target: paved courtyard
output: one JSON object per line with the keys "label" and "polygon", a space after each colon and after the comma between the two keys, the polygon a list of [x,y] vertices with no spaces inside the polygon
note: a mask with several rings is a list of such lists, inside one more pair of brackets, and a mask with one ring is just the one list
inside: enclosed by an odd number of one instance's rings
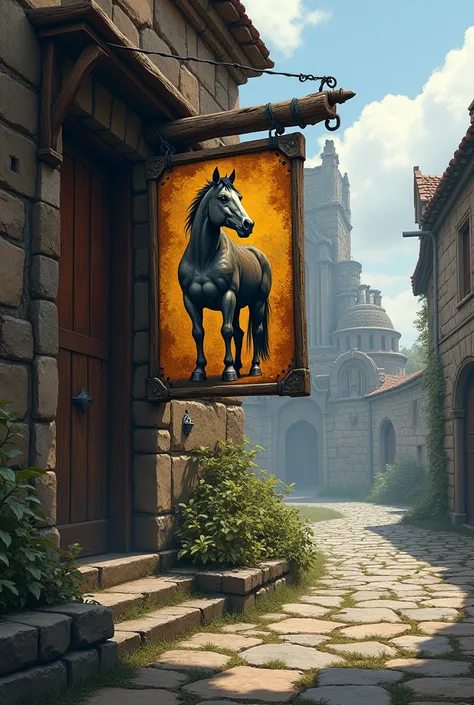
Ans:
{"label": "paved courtyard", "polygon": [[474,703],[474,535],[429,532],[397,524],[402,512],[394,508],[382,508],[360,503],[333,503],[326,505],[343,513],[345,518],[315,524],[316,541],[327,558],[327,573],[295,603],[286,604],[279,613],[264,615],[260,622],[231,624],[215,631],[195,634],[161,656],[155,665],[137,672],[134,687],[141,690],[110,689],[99,692],[87,700],[87,705],[180,705],[232,705],[239,702],[288,703],[301,691],[304,698],[318,704],[337,705],[418,705],[425,702],[448,703]]}

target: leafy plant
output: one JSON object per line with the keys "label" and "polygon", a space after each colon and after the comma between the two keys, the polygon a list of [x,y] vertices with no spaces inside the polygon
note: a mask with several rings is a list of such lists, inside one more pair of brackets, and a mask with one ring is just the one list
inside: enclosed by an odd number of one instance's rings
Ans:
{"label": "leafy plant", "polygon": [[202,447],[193,452],[199,458],[201,477],[188,503],[180,505],[177,535],[182,546],[178,556],[189,558],[198,563],[217,563],[233,565],[254,565],[263,559],[280,558],[289,560],[295,570],[307,570],[317,555],[309,522],[302,521],[297,510],[285,504],[283,498],[291,492],[293,486],[287,486],[266,471],[259,470],[255,460],[259,447],[249,450],[243,445],[221,442],[214,451]]}
{"label": "leafy plant", "polygon": [[73,564],[80,549],[75,545],[68,551],[61,550],[50,540],[40,534],[38,530],[47,518],[39,508],[40,503],[33,482],[45,474],[44,470],[34,467],[16,470],[7,465],[22,454],[19,450],[12,448],[15,439],[22,436],[17,422],[19,415],[7,410],[8,402],[0,401],[0,612],[43,603],[49,604],[72,601],[83,601],[79,588],[80,574]]}
{"label": "leafy plant", "polygon": [[409,457],[397,457],[392,465],[387,465],[386,472],[377,474],[371,491],[366,501],[378,504],[391,504],[412,505],[422,497],[426,488],[427,476],[426,471]]}

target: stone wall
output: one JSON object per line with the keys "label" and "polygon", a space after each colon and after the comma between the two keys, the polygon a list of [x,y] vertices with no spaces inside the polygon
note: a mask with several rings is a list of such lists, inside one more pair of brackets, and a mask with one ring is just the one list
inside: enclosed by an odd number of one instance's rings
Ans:
{"label": "stone wall", "polygon": [[335,487],[356,486],[366,485],[370,482],[369,467],[369,443],[367,402],[364,398],[351,400],[331,400],[326,417],[327,485]]}
{"label": "stone wall", "polygon": [[[59,539],[54,527],[56,512],[56,436],[55,421],[58,399],[58,314],[55,302],[59,277],[60,241],[60,171],[37,161],[41,60],[39,44],[25,14],[25,4],[12,0],[0,0],[0,399],[12,400],[12,409],[21,414],[23,456],[15,462],[23,464],[29,462],[49,469],[39,488],[49,525],[44,530]],[[133,174],[132,184],[134,267],[134,334],[133,349],[134,371],[133,394],[135,498],[135,528],[136,548],[155,551],[170,542],[171,508],[185,496],[194,479],[194,469],[188,453],[196,445],[212,445],[224,438],[242,439],[243,415],[239,400],[215,403],[178,402],[164,406],[152,406],[145,401],[145,380],[148,373],[149,322],[148,317],[148,203],[144,161],[149,155],[140,117],[91,75],[80,90],[70,112],[130,163]],[[101,7],[122,34],[140,47],[213,59],[218,58],[219,43],[197,13],[185,17],[170,0],[146,0],[98,0]],[[153,61],[198,112],[214,112],[238,106],[238,74],[219,67],[194,63],[184,64],[154,56]],[[192,435],[185,440],[181,433],[182,414],[187,407],[196,425]],[[62,81],[66,81],[72,64],[64,60]],[[232,40],[227,28],[217,14],[213,19]],[[58,3],[32,0],[31,7]],[[236,142],[238,138],[225,138],[224,143]],[[209,146],[223,143],[213,140]]]}
{"label": "stone wall", "polygon": [[427,399],[422,387],[422,377],[418,377],[398,388],[377,394],[369,399],[372,409],[373,467],[375,474],[383,469],[382,430],[384,422],[388,420],[393,424],[396,440],[396,455],[410,457],[426,468],[426,450],[425,446],[427,433],[426,414],[425,415]]}

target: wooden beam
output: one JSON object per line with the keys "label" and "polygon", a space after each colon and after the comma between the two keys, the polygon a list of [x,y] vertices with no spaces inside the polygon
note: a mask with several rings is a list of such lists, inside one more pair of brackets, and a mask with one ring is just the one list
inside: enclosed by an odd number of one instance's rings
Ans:
{"label": "wooden beam", "polygon": [[[154,123],[147,132],[147,139],[151,144],[158,143],[156,132],[157,127],[163,139],[173,144],[190,144],[215,138],[249,133],[269,129],[269,124],[267,110],[265,105],[261,105],[216,113],[184,118],[161,124]],[[295,116],[291,100],[272,104],[272,110],[276,122],[283,127],[290,127],[298,125],[300,121],[313,125],[326,120],[335,119],[337,114],[336,105],[347,101],[356,96],[354,92],[341,89],[334,91],[317,93],[298,99],[297,104],[299,121]]]}
{"label": "wooden beam", "polygon": [[106,53],[99,47],[95,45],[90,45],[83,50],[76,62],[67,81],[63,86],[59,95],[52,108],[52,122],[51,139],[53,148],[56,148],[57,141],[60,130],[67,113],[77,94],[91,72],[100,60],[106,57]]}

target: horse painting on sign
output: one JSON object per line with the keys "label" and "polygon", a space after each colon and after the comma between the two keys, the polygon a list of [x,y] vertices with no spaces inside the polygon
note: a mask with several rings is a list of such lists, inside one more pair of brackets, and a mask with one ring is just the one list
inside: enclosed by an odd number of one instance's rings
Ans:
{"label": "horse painting on sign", "polygon": [[[211,180],[198,190],[189,208],[186,226],[190,238],[178,268],[178,278],[183,295],[184,305],[192,323],[192,333],[197,351],[196,366],[190,377],[192,383],[206,381],[206,368],[207,362],[204,351],[205,332],[203,322],[204,309],[222,312],[221,332],[225,350],[222,381],[233,382],[241,377],[244,332],[240,325],[241,310],[248,307],[249,311],[247,337],[248,346],[253,345],[253,356],[248,373],[250,377],[262,376],[261,361],[266,361],[270,354],[269,326],[270,312],[270,296],[272,285],[272,268],[266,255],[259,248],[235,244],[222,228],[226,227],[236,232],[239,238],[245,239],[251,237],[255,224],[242,205],[243,196],[235,186],[236,174],[235,170],[228,176],[221,176],[216,166]],[[232,349],[232,340],[235,346],[235,356]]]}

